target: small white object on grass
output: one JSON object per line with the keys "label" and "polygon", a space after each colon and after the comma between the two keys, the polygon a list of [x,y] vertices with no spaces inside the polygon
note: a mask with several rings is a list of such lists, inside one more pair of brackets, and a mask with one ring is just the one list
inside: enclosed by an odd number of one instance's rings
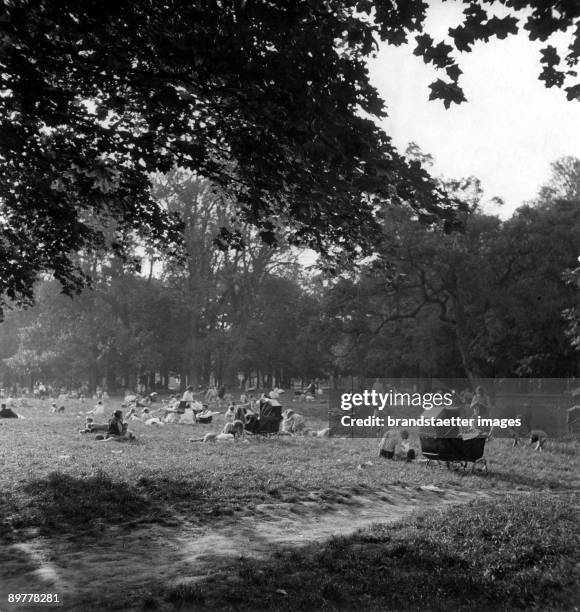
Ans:
{"label": "small white object on grass", "polygon": [[235,436],[232,434],[227,434],[221,433],[216,436],[216,440],[219,441],[223,441],[232,442],[235,440]]}

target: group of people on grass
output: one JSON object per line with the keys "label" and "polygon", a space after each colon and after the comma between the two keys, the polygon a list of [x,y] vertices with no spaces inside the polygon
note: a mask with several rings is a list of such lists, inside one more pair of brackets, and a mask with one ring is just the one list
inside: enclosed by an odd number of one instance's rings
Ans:
{"label": "group of people on grass", "polygon": [[[99,399],[88,417],[83,433],[99,433],[103,439],[126,440],[136,439],[128,429],[128,420],[138,419],[149,425],[162,425],[166,423],[209,423],[218,412],[211,412],[207,403],[203,403],[197,399],[192,386],[188,386],[181,396],[173,396],[168,403],[164,402],[158,407],[158,414],[153,415],[151,404],[155,402],[155,396],[140,397],[126,396],[124,406],[131,406],[124,421],[122,410],[115,411],[108,423],[95,423],[95,418],[104,417],[106,410],[103,400]],[[243,436],[246,431],[252,431],[252,423],[259,420],[263,406],[269,402],[278,405],[279,392],[275,390],[256,399],[247,393],[241,394],[238,404],[228,397],[228,407],[225,413],[226,422],[222,431],[216,435],[228,440]],[[389,459],[402,459],[406,461],[414,461],[418,452],[412,447],[409,432],[405,430],[391,430],[384,433],[379,445],[379,456]],[[330,437],[330,429],[312,432],[308,429],[305,418],[290,409],[283,412],[279,430],[281,435],[309,435],[323,437]],[[464,416],[488,418],[492,411],[492,402],[482,386],[478,386],[472,396],[464,398]],[[543,451],[548,435],[542,430],[535,429],[525,432],[525,424],[520,428],[507,430],[512,437],[514,446],[520,445],[521,438],[529,436],[529,443],[537,451]],[[225,386],[219,388],[211,387],[205,392],[204,400],[219,402],[227,398]],[[461,435],[484,435],[491,438],[491,430],[478,430],[472,427],[469,431],[462,431]],[[316,393],[316,386],[310,385],[314,388],[307,390]],[[137,407],[142,409],[141,415],[137,414]]]}
{"label": "group of people on grass", "polygon": [[[181,396],[173,396],[167,403],[163,402],[156,411],[151,405],[152,398],[147,401],[132,395],[126,396],[122,407],[130,407],[125,420],[121,410],[115,411],[108,423],[102,423],[106,410],[105,403],[100,398],[92,410],[88,411],[85,426],[79,433],[98,433],[97,439],[122,441],[135,439],[134,435],[128,431],[128,420],[139,420],[148,425],[163,425],[167,423],[208,423],[220,412],[211,412],[208,405],[199,401],[194,394],[193,387],[188,386]],[[244,435],[246,431],[252,432],[263,413],[265,408],[280,405],[277,399],[271,397],[271,393],[266,393],[256,400],[246,394],[240,398],[243,402],[237,403],[231,400],[225,413],[226,424],[219,434],[207,434],[212,440],[217,439],[231,440]],[[286,435],[301,435],[310,434],[303,416],[290,409],[282,414],[279,433]],[[329,429],[311,434],[323,436],[328,435]],[[221,399],[219,393],[223,390],[219,388],[217,399]],[[102,422],[94,422],[100,418]]]}

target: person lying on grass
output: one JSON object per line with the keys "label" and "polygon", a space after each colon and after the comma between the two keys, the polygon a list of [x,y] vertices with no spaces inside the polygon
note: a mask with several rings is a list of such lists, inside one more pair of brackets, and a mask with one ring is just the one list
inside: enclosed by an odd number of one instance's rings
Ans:
{"label": "person lying on grass", "polygon": [[399,432],[387,431],[383,437],[379,445],[379,456],[384,458],[391,459],[401,458],[409,462],[415,459],[416,455],[415,450],[411,448],[409,437],[409,433],[406,429]]}
{"label": "person lying on grass", "polygon": [[190,438],[189,441],[194,442],[212,443],[219,442],[233,442],[237,440],[235,439],[243,434],[243,424],[240,423],[241,427],[241,433],[237,424],[227,422],[222,432],[218,433],[214,432],[208,432],[203,437],[197,438]]}
{"label": "person lying on grass", "polygon": [[98,424],[94,423],[94,419],[91,417],[86,417],[86,421],[84,429],[79,430],[79,433],[83,434],[88,433],[107,432],[109,427],[108,424]]}

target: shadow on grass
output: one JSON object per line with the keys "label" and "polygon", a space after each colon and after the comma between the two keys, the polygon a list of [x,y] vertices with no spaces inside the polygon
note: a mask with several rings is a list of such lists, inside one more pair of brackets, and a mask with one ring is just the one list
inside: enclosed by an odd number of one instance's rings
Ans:
{"label": "shadow on grass", "polygon": [[201,500],[205,486],[205,481],[191,481],[163,478],[141,478],[134,484],[114,480],[101,470],[92,476],[82,478],[59,472],[52,472],[47,477],[28,482],[21,490],[11,496],[4,515],[9,514],[11,527],[16,529],[37,528],[44,535],[83,531],[93,535],[112,525],[134,525],[150,522],[175,524],[174,506],[185,500],[192,505]]}

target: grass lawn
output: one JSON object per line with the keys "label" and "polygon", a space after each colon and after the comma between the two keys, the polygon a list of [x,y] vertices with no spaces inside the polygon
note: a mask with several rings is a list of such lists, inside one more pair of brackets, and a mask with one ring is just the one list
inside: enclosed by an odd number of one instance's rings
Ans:
{"label": "grass lawn", "polygon": [[[77,540],[86,546],[118,528],[126,533],[154,525],[176,530],[189,526],[219,529],[228,522],[252,521],[261,505],[298,504],[314,498],[322,510],[342,499],[391,487],[413,490],[426,485],[457,492],[486,492],[494,498],[413,518],[395,526],[379,526],[361,534],[298,550],[280,546],[270,563],[254,559],[237,560],[227,572],[236,579],[167,588],[160,579],[153,595],[143,588],[117,609],[139,609],[144,604],[163,609],[184,604],[219,609],[464,609],[479,601],[491,610],[504,608],[573,609],[568,579],[578,567],[578,517],[574,517],[580,483],[580,453],[575,443],[549,444],[545,453],[511,447],[510,440],[492,439],[485,448],[491,474],[459,472],[378,459],[376,439],[253,438],[245,442],[208,444],[190,441],[223,427],[223,416],[211,425],[149,427],[137,421],[131,423],[137,443],[103,443],[77,433],[84,421],[77,405],[69,406],[65,415],[49,414],[48,405],[18,409],[27,419],[0,420],[0,543],[6,547],[40,538]],[[325,427],[326,406],[292,405],[315,428]],[[2,553],[0,565],[19,564],[15,553]],[[295,572],[298,553],[305,569]]]}
{"label": "grass lawn", "polygon": [[194,603],[208,610],[429,610],[434,611],[463,610],[491,611],[523,609],[547,610],[576,610],[580,599],[580,546],[578,494],[559,496],[542,493],[513,496],[508,494],[498,502],[477,502],[412,518],[392,525],[377,525],[347,538],[334,538],[322,547],[313,546],[300,551],[281,551],[267,563],[245,560],[225,570],[203,589],[198,587],[176,589],[170,594],[175,601]]}

